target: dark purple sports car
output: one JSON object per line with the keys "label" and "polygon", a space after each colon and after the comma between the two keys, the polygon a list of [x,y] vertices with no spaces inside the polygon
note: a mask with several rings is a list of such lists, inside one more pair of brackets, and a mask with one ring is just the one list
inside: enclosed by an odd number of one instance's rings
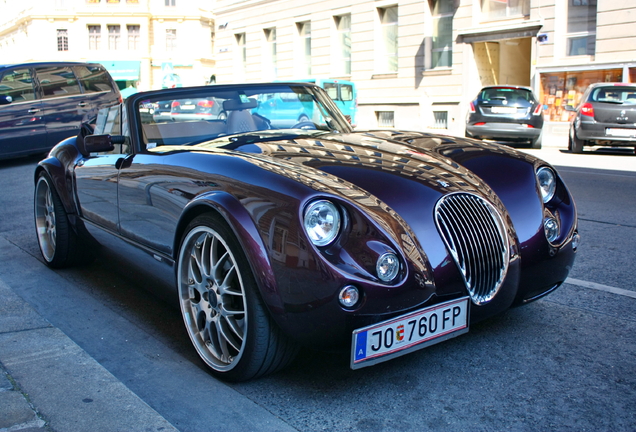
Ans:
{"label": "dark purple sports car", "polygon": [[[354,131],[323,89],[308,83],[217,85],[132,94],[123,105],[102,110],[93,123],[84,125],[80,134],[57,145],[35,171],[35,216],[38,241],[46,264],[58,268],[91,260],[99,244],[139,267],[158,288],[162,281],[178,300],[188,334],[198,354],[217,376],[230,380],[244,380],[271,373],[290,363],[301,345],[324,349],[348,349],[354,369],[381,362],[467,332],[471,323],[540,298],[559,287],[568,277],[579,241],[575,203],[562,180],[548,163],[510,148],[469,139],[395,130]],[[146,109],[162,101],[187,101],[195,98],[219,101],[227,115],[226,119],[161,120]],[[275,100],[302,107],[303,113],[296,125],[280,120],[269,102]]]}

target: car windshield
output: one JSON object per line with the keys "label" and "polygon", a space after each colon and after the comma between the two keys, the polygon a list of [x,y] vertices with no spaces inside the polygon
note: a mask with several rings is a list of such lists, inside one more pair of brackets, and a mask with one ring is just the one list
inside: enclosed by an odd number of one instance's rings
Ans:
{"label": "car windshield", "polygon": [[350,131],[350,127],[345,118],[324,91],[320,87],[301,84],[266,84],[260,85],[212,86],[194,89],[178,89],[152,93],[151,97],[142,96],[136,100],[134,109],[138,111],[145,145],[148,151],[160,146],[189,145],[223,146],[275,139],[290,139],[297,136],[310,136],[327,133]]}
{"label": "car windshield", "polygon": [[602,87],[596,88],[591,92],[590,99],[593,102],[600,102],[618,104],[636,104],[636,87],[632,86],[609,86],[607,87]]}
{"label": "car windshield", "polygon": [[524,103],[533,102],[534,98],[531,92],[525,89],[521,89],[509,87],[490,87],[482,89],[478,98],[484,101],[505,101],[508,103],[512,103],[519,102]]}

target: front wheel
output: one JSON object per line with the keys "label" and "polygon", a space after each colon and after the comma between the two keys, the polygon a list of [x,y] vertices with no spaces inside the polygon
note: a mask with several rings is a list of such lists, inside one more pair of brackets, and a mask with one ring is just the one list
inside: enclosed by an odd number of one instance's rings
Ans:
{"label": "front wheel", "polygon": [[50,178],[46,173],[42,172],[39,176],[36,185],[34,199],[34,211],[36,230],[39,247],[42,255],[47,265],[53,268],[63,268],[82,262],[83,258],[89,256],[80,251],[81,245],[77,235],[73,230],[68,219],[68,216]]}
{"label": "front wheel", "polygon": [[260,297],[254,277],[246,258],[232,232],[223,220],[216,216],[203,215],[194,219],[188,226],[179,250],[178,267],[178,291],[180,306],[187,332],[199,356],[217,376],[230,381],[243,381],[277,371],[291,362],[297,353],[297,348],[282,333],[270,317]]}

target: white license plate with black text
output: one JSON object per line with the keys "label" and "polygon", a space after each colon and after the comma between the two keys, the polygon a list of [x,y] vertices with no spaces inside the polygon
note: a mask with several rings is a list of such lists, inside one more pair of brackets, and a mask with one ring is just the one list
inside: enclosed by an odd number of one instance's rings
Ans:
{"label": "white license plate with black text", "polygon": [[373,325],[358,329],[353,331],[352,342],[351,369],[356,369],[388,360],[399,356],[437,343],[459,335],[468,332],[469,301],[468,296],[436,305]]}
{"label": "white license plate with black text", "polygon": [[606,135],[616,136],[621,137],[636,137],[636,129],[632,129],[612,128],[606,128]]}

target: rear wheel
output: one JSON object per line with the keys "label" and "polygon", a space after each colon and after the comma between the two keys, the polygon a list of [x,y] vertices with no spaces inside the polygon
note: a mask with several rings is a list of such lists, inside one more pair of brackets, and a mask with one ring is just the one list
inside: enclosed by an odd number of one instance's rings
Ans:
{"label": "rear wheel", "polygon": [[66,211],[54,187],[50,178],[46,173],[42,172],[37,180],[34,198],[34,213],[38,242],[41,253],[47,265],[54,268],[61,268],[80,263],[84,255],[80,249],[80,241],[70,225]]}
{"label": "rear wheel", "polygon": [[180,248],[178,262],[178,292],[180,305],[187,332],[198,354],[217,376],[230,381],[243,381],[274,372],[284,367],[293,360],[297,352],[296,346],[290,342],[271,319],[261,298],[253,275],[248,262],[231,230],[218,216],[203,215],[194,219],[188,226]]}
{"label": "rear wheel", "polygon": [[570,133],[569,140],[569,150],[573,153],[574,153],[578,154],[583,153],[584,144],[584,140],[580,140],[576,135],[576,132],[573,128]]}
{"label": "rear wheel", "polygon": [[536,149],[541,149],[542,145],[542,137],[543,133],[541,132],[539,136],[531,141],[531,148]]}

